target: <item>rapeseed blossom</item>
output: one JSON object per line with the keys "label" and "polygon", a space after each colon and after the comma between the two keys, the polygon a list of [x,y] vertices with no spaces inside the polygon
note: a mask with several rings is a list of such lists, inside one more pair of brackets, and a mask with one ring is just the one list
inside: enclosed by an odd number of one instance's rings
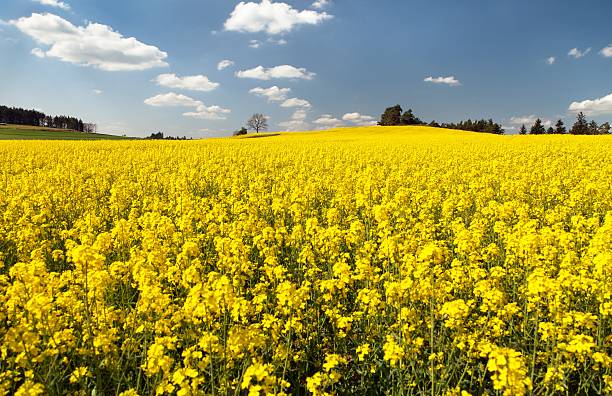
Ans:
{"label": "rapeseed blossom", "polygon": [[382,128],[373,127],[248,139],[218,139],[184,142],[123,141],[109,142],[0,142],[0,395],[76,394],[167,395],[234,394],[253,395],[431,394],[448,395],[491,394],[612,394],[612,140],[607,136],[495,136],[421,127]]}

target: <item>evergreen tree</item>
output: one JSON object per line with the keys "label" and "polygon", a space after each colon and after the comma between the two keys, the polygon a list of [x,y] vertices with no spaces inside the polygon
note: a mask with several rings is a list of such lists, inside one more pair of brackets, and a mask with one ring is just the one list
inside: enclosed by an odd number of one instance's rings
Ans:
{"label": "evergreen tree", "polygon": [[384,126],[396,126],[401,124],[401,120],[402,110],[401,106],[399,104],[392,107],[387,108],[382,115],[380,120],[379,125]]}
{"label": "evergreen tree", "polygon": [[594,120],[589,123],[588,131],[589,135],[597,135],[599,132],[599,127],[597,123]]}
{"label": "evergreen tree", "polygon": [[599,127],[599,134],[610,134],[611,128],[610,124],[607,122],[603,124]]}
{"label": "evergreen tree", "polygon": [[525,125],[523,124],[520,129],[519,134],[521,135],[525,135],[527,134],[527,130]]}
{"label": "evergreen tree", "polygon": [[570,132],[571,134],[578,135],[583,135],[588,134],[589,126],[586,119],[585,115],[581,112],[580,112],[577,117],[577,121],[576,122],[573,126]]}
{"label": "evergreen tree", "polygon": [[555,131],[552,126],[548,128],[546,133],[549,134],[555,134]]}
{"label": "evergreen tree", "polygon": [[555,133],[560,134],[564,134],[567,132],[563,122],[561,119],[559,119],[556,124]]}
{"label": "evergreen tree", "polygon": [[532,127],[530,131],[530,134],[536,135],[545,134],[546,132],[546,130],[542,123],[542,120],[538,118],[535,123]]}
{"label": "evergreen tree", "polygon": [[431,127],[440,127],[440,125],[434,120],[433,119],[429,125]]}

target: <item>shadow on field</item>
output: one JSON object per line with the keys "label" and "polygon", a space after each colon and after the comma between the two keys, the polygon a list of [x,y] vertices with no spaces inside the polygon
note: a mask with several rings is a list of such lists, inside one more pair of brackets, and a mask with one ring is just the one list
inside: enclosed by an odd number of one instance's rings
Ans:
{"label": "shadow on field", "polygon": [[257,135],[252,135],[244,136],[243,139],[248,139],[261,138],[265,138],[279,136],[282,134],[278,133],[277,134],[273,134]]}

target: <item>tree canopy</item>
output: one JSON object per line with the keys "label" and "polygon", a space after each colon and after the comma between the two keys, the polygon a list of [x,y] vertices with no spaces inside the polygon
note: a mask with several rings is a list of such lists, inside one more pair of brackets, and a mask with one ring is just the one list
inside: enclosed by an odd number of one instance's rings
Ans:
{"label": "tree canopy", "polygon": [[52,128],[67,129],[83,132],[95,132],[96,127],[95,124],[88,124],[75,117],[67,116],[50,116],[38,110],[31,110],[20,108],[0,106],[0,123],[35,126]]}
{"label": "tree canopy", "polygon": [[262,114],[258,113],[256,113],[248,120],[246,126],[248,129],[256,131],[256,133],[258,133],[263,130],[267,130],[268,128],[267,118]]}

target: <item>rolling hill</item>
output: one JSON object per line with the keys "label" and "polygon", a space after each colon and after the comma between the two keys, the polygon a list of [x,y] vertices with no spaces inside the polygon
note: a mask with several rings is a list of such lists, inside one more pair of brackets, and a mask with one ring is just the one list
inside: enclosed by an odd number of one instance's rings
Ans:
{"label": "rolling hill", "polygon": [[84,133],[71,130],[50,128],[30,126],[20,125],[0,125],[0,140],[119,140],[132,139],[125,137],[105,134],[93,133]]}

